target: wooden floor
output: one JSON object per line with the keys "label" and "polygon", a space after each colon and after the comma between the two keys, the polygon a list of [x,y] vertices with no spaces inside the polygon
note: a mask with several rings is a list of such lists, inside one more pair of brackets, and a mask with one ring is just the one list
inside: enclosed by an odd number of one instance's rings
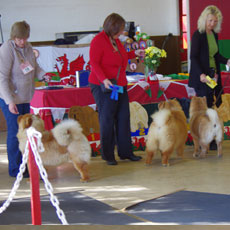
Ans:
{"label": "wooden floor", "polygon": [[[122,210],[129,206],[139,202],[158,197],[178,191],[183,190],[205,192],[225,194],[230,194],[229,172],[230,166],[230,141],[223,141],[223,152],[224,154],[222,158],[217,158],[216,151],[210,151],[205,159],[194,159],[192,156],[193,146],[186,146],[183,160],[177,157],[175,153],[172,155],[169,167],[162,167],[159,154],[155,158],[151,166],[145,166],[145,152],[135,152],[143,157],[143,160],[139,162],[122,161],[118,159],[118,166],[107,166],[100,156],[92,158],[90,170],[91,181],[87,183],[81,183],[79,174],[75,170],[70,162],[58,167],[49,167],[48,170],[50,181],[54,188],[55,193],[70,191],[78,191],[84,194],[107,204],[119,210]],[[15,179],[8,176],[8,164],[6,152],[6,146],[5,141],[6,133],[0,132],[0,200],[4,200],[8,197]],[[17,198],[30,196],[30,185],[28,179],[23,179],[19,188],[16,194]],[[192,229],[229,229],[230,227],[223,226],[215,228],[215,226],[208,226],[208,228],[204,226],[179,226],[176,228],[174,225],[171,229]],[[40,185],[40,191],[42,195],[47,194],[41,180]],[[127,225],[122,228],[117,228],[114,226],[108,229],[130,229]],[[169,229],[164,226],[159,226],[154,229]],[[106,226],[101,227],[97,229],[107,229]],[[131,229],[137,229],[134,225]],[[82,226],[78,229],[84,229]],[[51,227],[45,229],[53,229]]]}

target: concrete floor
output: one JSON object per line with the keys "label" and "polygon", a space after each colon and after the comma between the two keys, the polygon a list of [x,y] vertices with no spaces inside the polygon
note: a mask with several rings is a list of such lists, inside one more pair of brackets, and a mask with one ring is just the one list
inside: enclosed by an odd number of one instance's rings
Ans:
{"label": "concrete floor", "polygon": [[[77,191],[107,204],[121,211],[127,207],[136,203],[182,190],[216,193],[225,194],[230,194],[229,172],[230,164],[230,150],[229,152],[230,141],[224,141],[223,146],[223,152],[224,156],[221,158],[216,158],[216,151],[210,151],[206,159],[194,159],[192,156],[193,146],[186,146],[183,160],[178,158],[174,152],[170,161],[170,167],[162,167],[159,154],[155,158],[151,166],[145,166],[145,152],[137,152],[135,153],[142,156],[143,160],[139,162],[121,161],[118,158],[118,166],[108,166],[99,156],[93,158],[90,167],[90,171],[91,181],[87,183],[81,183],[79,174],[75,170],[71,163],[67,163],[57,167],[49,167],[48,170],[49,177],[55,193],[71,191]],[[6,132],[0,132],[0,200],[5,200],[8,196],[15,179],[8,176],[8,165],[5,142]],[[16,194],[16,198],[30,196],[30,184],[28,179],[23,179],[19,188]],[[42,180],[40,183],[40,191],[41,195],[47,195]],[[205,226],[187,227],[182,229],[205,229]],[[215,226],[209,226],[207,229],[229,229],[224,226],[215,228]],[[166,229],[163,225],[155,229]],[[117,229],[114,225],[112,229]],[[178,229],[174,227],[171,229]]]}

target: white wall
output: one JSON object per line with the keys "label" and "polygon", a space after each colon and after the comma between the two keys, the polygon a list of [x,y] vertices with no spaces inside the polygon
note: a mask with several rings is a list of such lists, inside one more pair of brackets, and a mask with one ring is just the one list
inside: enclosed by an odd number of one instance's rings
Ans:
{"label": "white wall", "polygon": [[26,20],[31,25],[31,32],[30,41],[42,41],[55,40],[55,33],[93,30],[97,30],[101,27],[106,16],[113,12],[119,13],[124,17],[126,21],[135,21],[135,24],[141,26],[141,30],[149,35],[166,35],[169,33],[173,33],[173,35],[179,35],[179,23],[178,0],[96,0],[0,0],[0,10],[2,27],[4,39],[5,40],[9,39],[11,25],[16,21]]}

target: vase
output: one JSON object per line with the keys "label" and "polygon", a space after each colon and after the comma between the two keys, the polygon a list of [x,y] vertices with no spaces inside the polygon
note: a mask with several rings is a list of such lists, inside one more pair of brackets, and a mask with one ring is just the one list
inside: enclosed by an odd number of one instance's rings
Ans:
{"label": "vase", "polygon": [[147,66],[145,66],[145,71],[146,81],[150,80],[151,81],[158,80],[156,73],[156,68],[153,69],[152,67],[151,69]]}
{"label": "vase", "polygon": [[148,77],[150,81],[153,81],[158,80],[157,75],[155,70],[150,70],[148,74]]}

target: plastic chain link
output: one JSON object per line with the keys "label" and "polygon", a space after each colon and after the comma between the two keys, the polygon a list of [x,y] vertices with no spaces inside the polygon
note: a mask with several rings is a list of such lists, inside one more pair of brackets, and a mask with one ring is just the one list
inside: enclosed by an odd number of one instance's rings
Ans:
{"label": "plastic chain link", "polygon": [[[13,187],[8,198],[0,208],[0,214],[4,212],[10,204],[14,197],[22,179],[26,166],[25,166],[27,162],[29,153],[28,147],[28,143],[30,143],[33,154],[34,152],[34,157],[37,165],[39,169],[40,174],[44,182],[45,186],[46,189],[50,196],[50,200],[52,204],[56,209],[57,216],[64,225],[68,225],[68,223],[65,217],[65,214],[59,206],[59,202],[57,198],[53,193],[53,188],[48,179],[47,173],[42,164],[41,158],[39,154],[39,152],[43,152],[44,150],[43,143],[42,145],[41,138],[41,133],[37,131],[32,127],[31,127],[27,130],[27,134],[29,142],[27,141],[25,149],[25,153],[23,155],[22,163],[21,163],[17,177]],[[37,145],[35,142],[34,138],[38,139],[37,140]]]}

